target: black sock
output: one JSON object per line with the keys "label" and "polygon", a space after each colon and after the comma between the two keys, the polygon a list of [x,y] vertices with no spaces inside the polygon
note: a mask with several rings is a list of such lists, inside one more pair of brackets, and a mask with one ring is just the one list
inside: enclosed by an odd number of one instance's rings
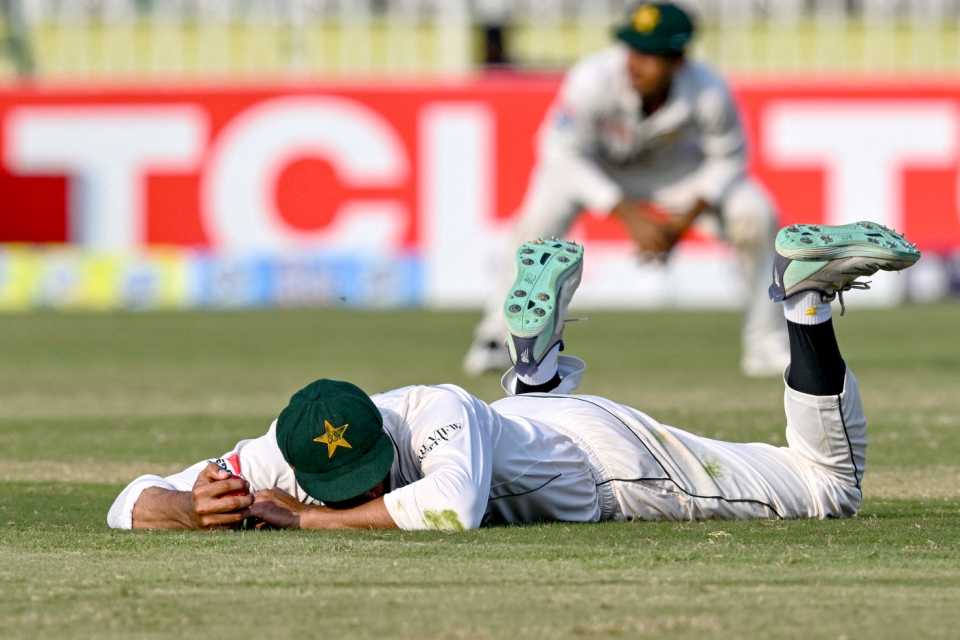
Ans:
{"label": "black sock", "polygon": [[846,366],[840,354],[831,319],[823,323],[812,325],[802,325],[787,321],[791,355],[791,360],[787,377],[787,384],[794,390],[813,395],[838,395],[843,391]]}
{"label": "black sock", "polygon": [[556,373],[554,377],[545,383],[537,385],[528,385],[521,381],[518,376],[516,383],[516,393],[517,395],[526,393],[549,392],[556,388],[560,384],[561,380],[559,373]]}

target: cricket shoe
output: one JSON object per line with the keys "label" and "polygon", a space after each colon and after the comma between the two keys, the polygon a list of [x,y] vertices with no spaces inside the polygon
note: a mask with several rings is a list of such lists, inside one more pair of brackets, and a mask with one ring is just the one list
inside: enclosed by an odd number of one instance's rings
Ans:
{"label": "cricket shoe", "polygon": [[768,291],[771,299],[780,302],[798,293],[809,290],[818,291],[825,303],[838,297],[843,311],[843,292],[853,289],[868,289],[869,283],[856,281],[857,277],[872,275],[879,270],[898,271],[913,265],[920,257],[920,251],[902,235],[882,225],[867,220],[850,224],[834,226],[823,225],[797,224],[782,228],[776,236],[775,245],[776,252],[773,273],[773,282]]}
{"label": "cricket shoe", "polygon": [[563,350],[562,336],[569,304],[581,280],[583,260],[583,247],[575,243],[557,239],[527,242],[521,245],[516,254],[517,275],[504,304],[504,312],[509,331],[507,346],[514,369],[519,375],[528,375],[535,371],[546,355],[558,343]]}

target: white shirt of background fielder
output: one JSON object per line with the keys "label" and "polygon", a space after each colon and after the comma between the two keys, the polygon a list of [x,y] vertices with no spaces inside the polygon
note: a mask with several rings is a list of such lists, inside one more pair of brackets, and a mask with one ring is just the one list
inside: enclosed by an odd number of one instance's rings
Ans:
{"label": "white shirt of background fielder", "polygon": [[745,173],[746,145],[738,113],[724,79],[705,64],[688,60],[675,75],[667,102],[650,116],[643,117],[640,95],[632,88],[626,68],[627,48],[616,45],[582,59],[568,72],[539,134],[540,162],[550,165],[559,181],[573,189],[578,202],[596,212],[608,212],[626,196],[617,182],[609,175],[612,169],[621,170],[654,171],[659,167],[695,164],[701,179],[702,198],[710,204],[717,205],[729,187]]}

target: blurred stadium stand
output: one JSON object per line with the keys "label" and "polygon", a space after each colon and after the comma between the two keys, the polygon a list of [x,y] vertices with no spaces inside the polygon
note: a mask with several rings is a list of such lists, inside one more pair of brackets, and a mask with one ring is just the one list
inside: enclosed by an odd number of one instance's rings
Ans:
{"label": "blurred stadium stand", "polygon": [[[363,73],[367,76],[466,74],[483,66],[511,64],[524,68],[558,68],[609,42],[610,24],[623,13],[626,0],[0,0],[4,32],[0,78],[147,78],[329,76]],[[861,73],[934,72],[960,69],[960,0],[699,0],[688,3],[700,17],[699,53],[723,69],[753,75],[797,73]]]}

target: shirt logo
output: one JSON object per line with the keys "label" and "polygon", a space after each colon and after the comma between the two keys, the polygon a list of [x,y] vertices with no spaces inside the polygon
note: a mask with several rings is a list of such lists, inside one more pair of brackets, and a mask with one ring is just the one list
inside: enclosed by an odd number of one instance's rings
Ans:
{"label": "shirt logo", "polygon": [[440,427],[428,436],[417,452],[417,458],[421,463],[425,456],[442,443],[449,441],[455,435],[462,430],[463,426],[461,423],[453,423]]}
{"label": "shirt logo", "polygon": [[220,469],[228,472],[234,475],[241,476],[241,467],[239,455],[236,453],[231,453],[226,459],[220,458],[210,461],[217,465]]}
{"label": "shirt logo", "polygon": [[641,5],[633,15],[633,25],[637,32],[648,33],[654,30],[660,22],[660,12],[657,7],[650,5]]}
{"label": "shirt logo", "polygon": [[327,420],[324,420],[324,425],[325,433],[312,441],[319,444],[327,444],[328,459],[332,458],[338,447],[352,448],[351,444],[345,439],[344,434],[350,424],[345,424],[340,427],[336,427]]}

